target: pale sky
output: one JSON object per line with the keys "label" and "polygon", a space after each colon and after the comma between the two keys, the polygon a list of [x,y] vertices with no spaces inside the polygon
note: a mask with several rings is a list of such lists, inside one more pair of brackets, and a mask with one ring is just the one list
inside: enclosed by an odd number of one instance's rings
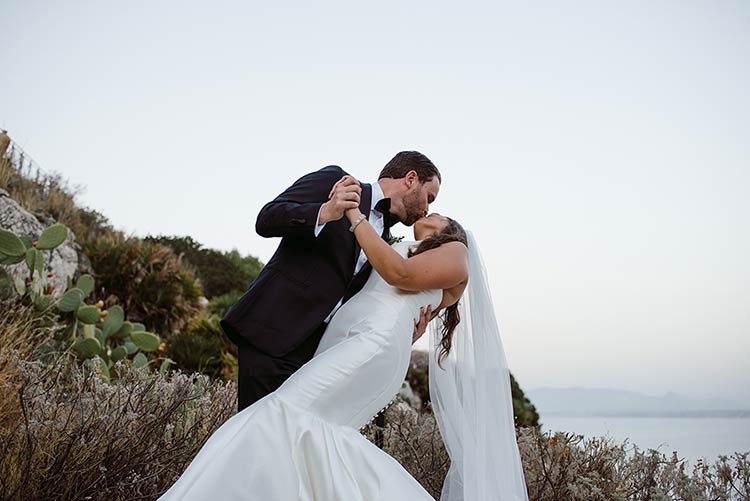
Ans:
{"label": "pale sky", "polygon": [[697,1],[472,2],[261,2],[4,2],[0,19],[0,125],[43,167],[87,188],[78,201],[105,214],[115,226],[134,234],[189,235],[209,247],[254,254],[267,262],[279,241],[257,237],[253,225],[259,208],[303,174],[335,163],[363,181],[375,180],[380,169],[398,150],[417,149],[433,159],[445,179],[433,210],[457,219],[477,234],[487,264],[508,362],[523,388],[580,386],[621,388],[657,395],[671,390],[697,397],[720,395],[750,406],[750,227],[750,97],[750,2]]}

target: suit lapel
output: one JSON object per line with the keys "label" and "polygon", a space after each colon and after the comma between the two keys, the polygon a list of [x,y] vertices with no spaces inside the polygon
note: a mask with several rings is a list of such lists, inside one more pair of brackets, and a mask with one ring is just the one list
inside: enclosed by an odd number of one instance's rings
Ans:
{"label": "suit lapel", "polygon": [[[361,213],[365,215],[365,217],[369,219],[371,209],[372,191],[371,185],[366,183],[361,185],[362,189],[359,209]],[[356,268],[356,264],[360,254],[361,248],[356,238],[352,233],[354,244],[354,259],[351,264],[352,274],[353,275]]]}

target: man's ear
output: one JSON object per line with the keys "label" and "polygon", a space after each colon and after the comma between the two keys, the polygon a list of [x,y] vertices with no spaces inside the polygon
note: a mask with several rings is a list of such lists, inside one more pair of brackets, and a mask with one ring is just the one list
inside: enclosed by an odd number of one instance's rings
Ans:
{"label": "man's ear", "polygon": [[417,172],[414,170],[412,170],[406,173],[405,179],[407,187],[407,188],[411,188],[414,182],[419,182],[419,178]]}

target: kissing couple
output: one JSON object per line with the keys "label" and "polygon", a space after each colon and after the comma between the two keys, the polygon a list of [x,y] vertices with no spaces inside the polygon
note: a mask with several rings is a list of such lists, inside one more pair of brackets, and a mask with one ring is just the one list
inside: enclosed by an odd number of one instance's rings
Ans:
{"label": "kissing couple", "polygon": [[[490,294],[486,271],[474,235],[453,219],[435,213],[428,215],[428,207],[437,197],[443,179],[434,164],[420,152],[403,151],[386,164],[375,183],[361,183],[337,166],[328,166],[304,176],[259,211],[255,229],[262,237],[282,237],[276,252],[248,290],[221,320],[222,327],[239,349],[239,411],[214,432],[178,480],[159,498],[164,500],[351,501],[417,501],[434,499],[399,463],[358,432],[397,395],[406,375],[413,343],[431,324],[429,382],[432,407],[451,462],[441,493],[441,501],[528,500],[527,491],[515,433],[509,372]],[[398,223],[413,227],[414,239],[389,245],[391,225]]]}

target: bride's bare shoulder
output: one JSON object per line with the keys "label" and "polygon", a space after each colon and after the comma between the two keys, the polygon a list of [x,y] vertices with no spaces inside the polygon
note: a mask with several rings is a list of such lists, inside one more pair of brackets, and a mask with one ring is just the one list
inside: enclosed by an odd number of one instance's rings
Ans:
{"label": "bride's bare shoulder", "polygon": [[423,255],[427,255],[434,258],[438,257],[441,259],[462,261],[464,260],[468,263],[468,248],[464,243],[457,241],[452,241],[444,243],[438,247],[425,251],[417,256],[413,256],[414,258]]}
{"label": "bride's bare shoulder", "polygon": [[456,286],[468,277],[468,249],[462,242],[447,242],[435,248],[424,251],[407,259],[401,275],[391,284],[406,290],[424,290],[434,288],[444,289]]}

